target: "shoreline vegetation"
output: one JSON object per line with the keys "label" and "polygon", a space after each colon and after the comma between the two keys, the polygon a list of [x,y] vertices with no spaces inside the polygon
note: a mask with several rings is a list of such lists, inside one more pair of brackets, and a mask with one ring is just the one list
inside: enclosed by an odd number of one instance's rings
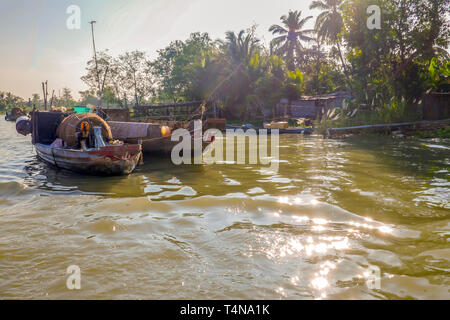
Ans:
{"label": "shoreline vegetation", "polygon": [[[352,97],[321,119],[313,121],[316,128],[334,128],[373,124],[421,121],[421,112],[415,107],[425,92],[449,93],[450,89],[450,58],[449,54],[450,26],[446,18],[450,12],[445,0],[420,1],[412,0],[314,0],[309,6],[317,16],[306,16],[300,11],[289,11],[268,29],[273,34],[269,47],[263,44],[255,26],[239,31],[228,31],[222,39],[213,40],[208,33],[192,33],[188,39],[172,41],[166,48],[158,50],[156,58],[151,60],[146,52],[140,51],[125,52],[114,57],[105,50],[97,52],[98,67],[93,59],[87,62],[85,73],[81,78],[89,89],[79,92],[80,100],[73,99],[71,88],[64,88],[53,100],[55,106],[63,106],[70,110],[75,105],[97,104],[97,95],[102,91],[102,107],[132,108],[138,105],[148,103],[194,101],[205,101],[214,105],[230,124],[251,124],[258,126],[268,120],[267,116],[283,98],[292,101],[304,96],[322,95],[340,91],[350,92]],[[34,106],[42,106],[40,95],[36,93],[27,101],[10,93],[0,92],[0,113],[15,107],[23,107],[29,110]],[[378,28],[370,28],[368,22],[378,17],[366,13],[369,5],[378,5],[383,13]],[[104,81],[104,90],[99,91],[98,79]],[[306,24],[315,22],[314,29],[307,29]],[[437,135],[448,136],[447,129]]]}
{"label": "shoreline vegetation", "polygon": [[337,136],[342,137],[354,135],[391,135],[397,138],[413,137],[424,138],[439,138],[444,139],[449,137],[450,129],[450,119],[445,120],[425,121],[427,120],[408,122],[367,125],[348,127],[332,127],[328,128],[324,125],[316,130],[325,137],[335,137]]}

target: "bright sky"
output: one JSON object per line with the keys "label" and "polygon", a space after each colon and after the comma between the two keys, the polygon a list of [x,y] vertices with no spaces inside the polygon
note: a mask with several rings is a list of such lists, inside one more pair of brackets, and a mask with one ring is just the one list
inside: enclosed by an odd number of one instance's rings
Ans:
{"label": "bright sky", "polygon": [[[110,53],[114,55],[138,49],[146,51],[150,57],[155,57],[157,50],[166,46],[173,40],[186,40],[191,32],[208,32],[213,39],[222,38],[227,30],[237,31],[249,28],[254,24],[258,24],[257,33],[267,44],[272,37],[268,31],[269,26],[279,22],[279,17],[291,10],[302,10],[305,16],[318,14],[308,10],[311,0],[0,0],[0,91],[10,91],[26,99],[34,93],[38,93],[42,97],[41,81],[49,80],[49,91],[55,89],[56,93],[64,87],[69,87],[78,98],[78,91],[87,89],[80,79],[84,72],[86,62],[91,58],[93,53],[89,20],[96,20],[95,31],[97,50],[109,49]],[[69,15],[65,12],[70,5],[77,5],[81,10],[81,28],[77,30],[69,30],[66,25]]]}

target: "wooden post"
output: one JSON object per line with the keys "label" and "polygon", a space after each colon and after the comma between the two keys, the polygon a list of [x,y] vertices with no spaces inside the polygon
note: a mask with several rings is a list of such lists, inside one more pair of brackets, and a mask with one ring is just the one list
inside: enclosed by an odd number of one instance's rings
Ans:
{"label": "wooden post", "polygon": [[50,105],[50,110],[52,108],[53,104],[55,90],[53,90],[52,93]]}
{"label": "wooden post", "polygon": [[[45,84],[45,88],[46,96],[45,94],[46,100],[46,109],[44,110],[47,110],[48,100],[48,82],[46,79]],[[51,106],[50,107],[51,109]]]}
{"label": "wooden post", "polygon": [[109,66],[108,66],[105,71],[105,72],[99,96],[98,108],[101,108],[102,102],[102,97],[103,93],[106,80],[107,74],[109,70]]}
{"label": "wooden post", "polygon": [[36,124],[35,126],[36,119],[35,115],[36,111],[36,106],[34,106],[31,114],[32,130],[32,144],[35,145],[36,141]]}
{"label": "wooden post", "polygon": [[42,84],[43,95],[44,103],[44,109],[47,110],[47,100],[46,93],[45,84],[43,81]]}
{"label": "wooden post", "polygon": [[100,77],[98,69],[98,64],[97,59],[95,42],[94,31],[94,24],[97,22],[95,21],[91,21],[89,22],[91,25],[92,37],[94,54],[95,68],[96,75],[97,85],[99,92],[99,94],[97,106],[100,107],[101,101],[101,88]]}

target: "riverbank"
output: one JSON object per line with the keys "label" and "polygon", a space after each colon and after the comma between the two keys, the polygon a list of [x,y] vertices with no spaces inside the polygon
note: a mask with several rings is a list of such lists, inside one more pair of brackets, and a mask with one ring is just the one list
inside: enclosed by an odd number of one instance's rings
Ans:
{"label": "riverbank", "polygon": [[[378,135],[384,136],[391,135],[397,137],[435,138],[446,139],[450,138],[450,119],[445,120],[407,122],[362,125],[349,127],[332,127],[332,122],[328,128],[322,123],[316,122],[314,126],[310,127],[292,126],[290,124],[288,128],[279,130],[279,134],[317,134],[328,138],[345,137],[349,136]],[[233,121],[227,124],[227,129],[262,129],[263,125],[256,123],[256,124]]]}
{"label": "riverbank", "polygon": [[334,127],[327,128],[327,126],[318,128],[318,132],[329,138],[350,135],[374,134],[391,135],[400,137],[405,136],[416,136],[420,137],[424,136],[429,137],[439,137],[446,138],[449,136],[450,128],[450,119],[445,120],[427,121],[406,122],[368,125],[363,125],[350,127],[332,128]]}
{"label": "riverbank", "polygon": [[419,131],[414,134],[415,137],[427,139],[428,138],[435,138],[446,139],[450,139],[450,126],[448,126],[448,127],[440,129],[429,131]]}

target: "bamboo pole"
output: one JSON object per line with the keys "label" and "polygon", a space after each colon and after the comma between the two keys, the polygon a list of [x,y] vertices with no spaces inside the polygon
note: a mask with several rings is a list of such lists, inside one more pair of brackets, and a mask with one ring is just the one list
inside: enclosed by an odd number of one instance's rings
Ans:
{"label": "bamboo pole", "polygon": [[105,85],[107,75],[109,70],[109,66],[108,66],[105,71],[105,72],[99,96],[99,103],[98,107],[100,108],[102,104],[102,98]]}
{"label": "bamboo pole", "polygon": [[[45,83],[46,100],[46,106],[45,110],[47,111],[48,99],[48,80],[46,80]],[[51,109],[51,106],[50,107]]]}
{"label": "bamboo pole", "polygon": [[45,86],[45,82],[42,82],[43,97],[44,101],[44,109],[47,110],[47,100]]}
{"label": "bamboo pole", "polygon": [[89,22],[91,25],[92,38],[94,54],[95,68],[97,84],[99,92],[99,95],[97,105],[99,108],[101,105],[101,88],[100,77],[98,69],[98,64],[96,52],[95,38],[94,35],[94,24],[97,22],[95,21],[94,20]]}

